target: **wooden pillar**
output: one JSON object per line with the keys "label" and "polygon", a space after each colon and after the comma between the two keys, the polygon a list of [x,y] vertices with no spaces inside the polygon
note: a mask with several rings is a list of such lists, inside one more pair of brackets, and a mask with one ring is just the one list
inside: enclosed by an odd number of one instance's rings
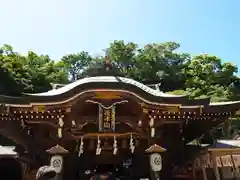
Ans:
{"label": "wooden pillar", "polygon": [[231,153],[230,157],[231,155],[231,159],[234,171],[234,179],[237,179],[237,174],[239,174],[239,169],[236,165],[234,160],[232,152]]}
{"label": "wooden pillar", "polygon": [[192,166],[192,171],[193,175],[192,173],[193,177],[193,180],[197,180],[196,173],[196,161],[194,159]]}
{"label": "wooden pillar", "polygon": [[21,163],[22,174],[22,178],[23,180],[27,178],[29,169],[29,165],[26,163],[19,160],[20,165]]}
{"label": "wooden pillar", "polygon": [[205,167],[203,166],[201,166],[203,176],[203,180],[207,180],[207,176]]}
{"label": "wooden pillar", "polygon": [[32,169],[28,169],[28,173],[27,174],[24,178],[23,180],[36,180],[36,176],[38,169],[36,168],[30,168]]}
{"label": "wooden pillar", "polygon": [[35,164],[35,162],[30,160],[27,158],[20,156],[15,159],[21,164],[22,174],[22,180],[35,180],[36,178],[37,171],[39,167]]}
{"label": "wooden pillar", "polygon": [[205,165],[206,167],[206,163],[204,159],[205,157],[202,156],[200,157],[201,161],[201,169],[203,177],[203,180],[207,180],[207,175]]}
{"label": "wooden pillar", "polygon": [[217,164],[216,159],[216,155],[211,152],[210,153],[209,152],[212,164],[213,169],[216,179],[217,180],[221,180],[220,177],[220,176]]}

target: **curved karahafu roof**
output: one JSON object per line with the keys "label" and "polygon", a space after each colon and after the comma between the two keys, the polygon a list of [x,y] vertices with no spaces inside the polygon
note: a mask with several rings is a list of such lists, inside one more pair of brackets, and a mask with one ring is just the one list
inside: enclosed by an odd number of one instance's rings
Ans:
{"label": "curved karahafu roof", "polygon": [[34,101],[37,100],[37,101],[41,99],[43,102],[45,98],[46,99],[54,101],[58,101],[74,96],[79,93],[84,92],[98,90],[112,90],[130,92],[130,93],[138,96],[151,102],[164,103],[162,102],[169,103],[172,101],[176,102],[177,104],[188,100],[188,95],[177,95],[167,94],[149,87],[139,82],[132,79],[120,77],[110,76],[99,76],[97,77],[92,77],[81,79],[57,89],[54,89],[47,92],[34,94],[24,94],[28,97]]}
{"label": "curved karahafu roof", "polygon": [[0,103],[9,104],[33,104],[58,103],[65,102],[69,100],[87,92],[106,91],[116,91],[128,93],[148,103],[159,104],[176,104],[181,105],[186,107],[184,108],[192,108],[192,106],[210,106],[214,107],[221,106],[236,106],[236,104],[240,104],[240,102],[230,102],[214,103],[210,103],[210,98],[202,99],[189,99],[189,95],[177,95],[167,94],[158,90],[156,90],[145,85],[132,79],[120,77],[112,76],[99,76],[97,77],[92,77],[81,79],[57,89],[54,89],[47,92],[34,94],[25,94],[21,97],[16,97],[0,96]]}
{"label": "curved karahafu roof", "polygon": [[167,94],[149,87],[139,82],[132,79],[120,77],[108,76],[101,76],[97,77],[92,77],[81,79],[69,84],[64,86],[57,89],[54,89],[47,92],[34,94],[30,94],[30,95],[35,96],[53,96],[60,95],[65,93],[85,84],[94,83],[120,83],[123,85],[131,85],[136,87],[137,88],[141,89],[147,93],[148,93],[154,96],[161,97],[186,97],[186,95],[177,95]]}

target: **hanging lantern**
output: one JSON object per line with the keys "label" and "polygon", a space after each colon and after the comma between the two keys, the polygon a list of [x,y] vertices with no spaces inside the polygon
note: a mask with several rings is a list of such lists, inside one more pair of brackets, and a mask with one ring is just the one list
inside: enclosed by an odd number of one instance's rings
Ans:
{"label": "hanging lantern", "polygon": [[135,148],[133,140],[132,133],[130,136],[130,145],[129,143],[130,147],[131,153],[134,153]]}
{"label": "hanging lantern", "polygon": [[114,136],[113,150],[113,155],[116,155],[118,150],[116,137]]}
{"label": "hanging lantern", "polygon": [[157,153],[154,153],[150,155],[150,164],[151,168],[154,172],[158,172],[161,171],[162,167],[162,159],[161,155]]}
{"label": "hanging lantern", "polygon": [[52,155],[50,162],[50,166],[54,168],[56,172],[56,173],[60,173],[62,170],[63,164],[63,160],[62,156],[58,155],[54,155],[53,157]]}
{"label": "hanging lantern", "polygon": [[97,146],[96,151],[96,155],[100,155],[101,153],[101,142],[99,138],[99,137],[98,135]]}
{"label": "hanging lantern", "polygon": [[78,155],[80,158],[81,154],[83,154],[84,146],[83,137],[81,137],[81,138],[79,149],[79,153]]}

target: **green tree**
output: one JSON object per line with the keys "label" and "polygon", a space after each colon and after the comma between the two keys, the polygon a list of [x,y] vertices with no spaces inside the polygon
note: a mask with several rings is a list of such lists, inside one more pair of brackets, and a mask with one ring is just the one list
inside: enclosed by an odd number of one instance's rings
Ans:
{"label": "green tree", "polygon": [[229,95],[229,86],[232,82],[236,80],[235,74],[238,68],[230,63],[222,63],[220,59],[215,56],[205,55],[200,55],[193,57],[191,61],[190,61],[186,70],[187,75],[186,82],[186,89],[189,94],[194,98],[198,98],[211,97],[212,101],[226,101],[230,98]]}
{"label": "green tree", "polygon": [[51,83],[66,83],[67,81],[67,74],[62,71],[57,64],[46,55],[42,55],[38,56],[36,53],[29,51],[27,57],[26,55],[26,60],[25,67],[27,67],[27,70],[29,74],[29,77],[30,83],[28,87],[26,87],[25,92],[42,92],[50,90],[52,87]]}
{"label": "green tree", "polygon": [[127,77],[131,77],[134,76],[134,73],[136,69],[136,61],[135,61],[137,49],[138,48],[137,44],[136,44],[132,42],[126,43],[123,41],[115,41],[111,43],[110,42],[109,48],[107,48],[109,55],[111,59],[112,67],[118,69],[120,73],[121,72],[123,76]]}
{"label": "green tree", "polygon": [[68,74],[69,78],[69,79],[71,82],[76,81],[76,80],[84,77],[84,70],[85,72],[88,68],[92,60],[92,58],[89,54],[88,52],[82,51],[82,52],[74,54],[70,54],[62,57],[61,61],[63,62],[64,71]]}
{"label": "green tree", "polygon": [[[185,71],[188,63],[190,59],[189,55],[185,53],[177,53],[176,50],[181,46],[177,43],[173,42],[165,42],[167,43],[153,44],[147,44],[144,48],[139,50],[136,60],[136,73],[139,80],[143,80],[151,82],[151,81],[156,82],[162,82],[161,89],[164,91],[169,91],[177,89],[181,89],[184,88],[185,78]],[[160,73],[159,72],[163,72],[164,74]]]}
{"label": "green tree", "polygon": [[[36,53],[30,51],[27,56],[23,56],[13,51],[12,47],[8,45],[4,45],[0,49],[0,67],[5,74],[5,75],[9,77],[12,81],[7,82],[7,80],[3,81],[2,85],[6,89],[10,89],[7,91],[11,91],[11,89],[17,89],[13,87],[15,83],[19,88],[19,92],[25,92],[29,93],[38,92],[48,91],[51,87],[51,83],[60,83],[67,82],[67,75],[59,68],[55,62],[45,55],[38,56]],[[10,86],[9,82],[14,82]]]}
{"label": "green tree", "polygon": [[29,84],[28,76],[28,72],[26,71],[26,67],[24,66],[25,58],[17,53],[13,52],[13,48],[10,46],[5,44],[1,47],[0,48],[0,64],[1,74],[4,75],[0,77],[2,78],[1,84],[2,88],[6,90],[7,88],[7,92],[5,91],[4,90],[4,94],[12,94],[12,91],[14,91],[13,94],[18,94],[20,93],[25,89],[23,88]]}

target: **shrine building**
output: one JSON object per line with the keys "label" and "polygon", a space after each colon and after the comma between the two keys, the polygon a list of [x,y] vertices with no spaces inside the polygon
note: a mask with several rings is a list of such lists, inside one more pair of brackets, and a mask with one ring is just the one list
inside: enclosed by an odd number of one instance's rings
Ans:
{"label": "shrine building", "polygon": [[[211,103],[209,98],[203,99],[190,99],[188,95],[170,95],[154,89],[132,79],[112,76],[99,76],[81,79],[60,88],[37,94],[24,94],[20,97],[0,96],[0,133],[3,138],[9,139],[14,143],[16,155],[0,158],[0,166],[9,166],[13,171],[19,166],[13,166],[9,163],[1,164],[1,161],[14,160],[18,163],[22,173],[22,179],[34,180],[38,167],[51,164],[56,167],[60,179],[72,180],[87,179],[93,173],[110,171],[126,179],[141,179],[145,178],[154,179],[181,179],[181,168],[192,174],[197,156],[202,153],[203,147],[188,145],[192,141],[200,137],[227,121],[240,109],[240,102],[225,102]],[[209,156],[212,162],[216,161],[215,156]],[[194,180],[194,175],[186,178]],[[219,180],[217,176],[212,176],[217,180]]]}

